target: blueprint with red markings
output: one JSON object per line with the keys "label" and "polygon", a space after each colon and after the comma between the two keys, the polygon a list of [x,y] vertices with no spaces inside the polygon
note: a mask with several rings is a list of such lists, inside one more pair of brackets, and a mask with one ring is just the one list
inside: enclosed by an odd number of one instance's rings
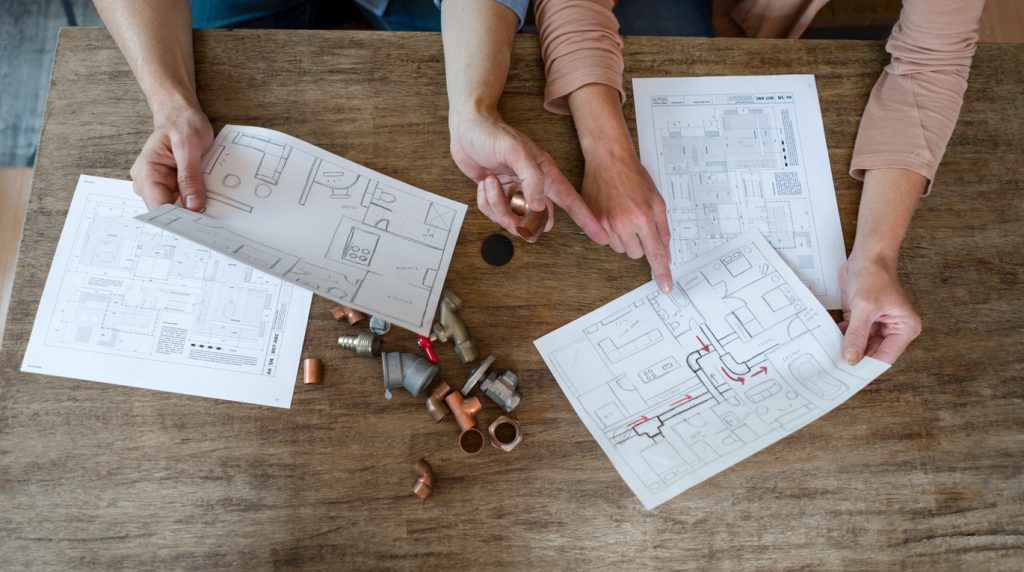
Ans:
{"label": "blueprint with red markings", "polygon": [[867,357],[853,367],[841,360],[842,334],[826,310],[756,229],[739,236],[674,270],[674,290],[664,295],[653,281],[537,340],[535,345],[574,408],[631,489],[649,510],[807,425],[845,401],[888,368],[887,364]]}

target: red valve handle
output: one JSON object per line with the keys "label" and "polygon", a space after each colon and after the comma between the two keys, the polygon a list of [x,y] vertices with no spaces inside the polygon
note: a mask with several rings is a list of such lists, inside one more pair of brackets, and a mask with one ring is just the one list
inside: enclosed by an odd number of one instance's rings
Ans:
{"label": "red valve handle", "polygon": [[437,356],[433,349],[432,342],[428,336],[418,335],[417,338],[418,344],[425,352],[428,360],[433,364],[437,364],[438,360]]}

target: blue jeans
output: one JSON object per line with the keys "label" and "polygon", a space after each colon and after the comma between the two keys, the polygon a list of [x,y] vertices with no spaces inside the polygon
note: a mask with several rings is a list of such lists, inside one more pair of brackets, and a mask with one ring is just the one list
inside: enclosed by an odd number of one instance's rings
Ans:
{"label": "blue jeans", "polygon": [[[440,12],[431,0],[390,0],[385,11],[379,16],[351,2],[306,0],[190,0],[195,28],[326,28],[341,24],[357,15],[356,9],[379,29],[397,31],[440,31]],[[625,35],[653,35],[714,36],[711,22],[711,0],[620,0],[614,11],[620,23],[620,32]]]}

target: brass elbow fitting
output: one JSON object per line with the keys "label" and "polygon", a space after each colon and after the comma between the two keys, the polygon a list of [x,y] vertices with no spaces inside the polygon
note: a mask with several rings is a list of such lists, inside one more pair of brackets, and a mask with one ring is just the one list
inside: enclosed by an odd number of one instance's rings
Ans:
{"label": "brass elbow fitting", "polygon": [[334,307],[331,312],[333,317],[337,322],[345,318],[351,326],[366,318],[365,314],[347,306],[339,304]]}
{"label": "brass elbow fitting", "polygon": [[413,493],[422,500],[426,500],[431,495],[434,484],[434,474],[430,465],[426,460],[421,458],[413,466],[413,473],[417,478],[413,488]]}
{"label": "brass elbow fitting", "polygon": [[445,404],[445,397],[452,391],[448,383],[440,382],[429,395],[426,400],[426,406],[428,413],[436,422],[440,422],[449,412]]}
{"label": "brass elbow fitting", "polygon": [[461,363],[468,363],[476,359],[478,355],[475,344],[471,338],[467,327],[456,312],[463,307],[462,299],[446,287],[442,292],[442,298],[440,304],[439,321],[433,325],[432,341],[439,340],[446,343],[450,341],[453,345],[455,352]]}
{"label": "brass elbow fitting", "polygon": [[546,226],[548,219],[548,214],[547,209],[540,211],[533,211],[529,209],[525,197],[522,192],[515,192],[510,199],[510,210],[521,218],[516,229],[520,236],[528,242],[535,243]]}
{"label": "brass elbow fitting", "polygon": [[459,446],[465,453],[474,454],[478,452],[483,448],[484,440],[483,434],[476,426],[476,417],[482,409],[482,404],[476,396],[464,399],[460,392],[452,392],[443,398],[462,432],[459,438]]}

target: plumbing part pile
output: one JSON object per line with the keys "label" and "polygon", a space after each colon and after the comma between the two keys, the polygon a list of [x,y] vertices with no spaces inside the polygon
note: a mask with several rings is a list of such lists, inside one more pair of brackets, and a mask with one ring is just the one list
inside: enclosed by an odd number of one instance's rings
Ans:
{"label": "plumbing part pile", "polygon": [[[403,388],[414,397],[425,395],[427,414],[437,424],[450,416],[458,429],[457,446],[466,455],[478,454],[488,442],[495,449],[508,453],[522,442],[522,430],[518,420],[503,415],[514,411],[521,401],[518,376],[513,371],[493,369],[497,357],[489,355],[472,368],[461,391],[455,391],[443,380],[435,381],[440,370],[432,342],[450,346],[462,365],[478,360],[477,346],[459,312],[463,307],[463,299],[445,287],[438,308],[438,314],[429,336],[418,336],[417,342],[427,357],[407,352],[383,351],[383,336],[391,330],[391,324],[376,316],[370,318],[369,329],[338,337],[338,347],[354,352],[359,357],[381,357],[386,400],[393,399],[392,389]],[[416,478],[412,493],[424,501],[431,496],[436,483],[431,465],[424,459],[419,459],[412,467]],[[524,210],[521,233],[528,240],[535,239],[546,223],[547,213],[528,213]],[[339,304],[331,312],[336,321],[346,320],[352,326],[367,317],[363,312]],[[304,364],[304,384],[320,383],[322,370],[319,359],[305,359]],[[481,394],[501,410],[497,416],[487,414]],[[486,433],[479,424],[485,416],[491,418],[490,423],[485,423]]]}

